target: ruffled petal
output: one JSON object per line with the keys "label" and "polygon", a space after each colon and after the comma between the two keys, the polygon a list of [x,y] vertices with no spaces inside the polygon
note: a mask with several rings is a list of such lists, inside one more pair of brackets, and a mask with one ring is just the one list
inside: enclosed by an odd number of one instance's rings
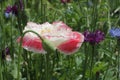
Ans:
{"label": "ruffled petal", "polygon": [[71,32],[73,33],[70,33],[69,37],[70,35],[70,39],[64,42],[57,47],[59,51],[63,53],[68,55],[72,54],[78,50],[82,44],[83,40],[84,42],[84,37],[81,33],[75,32]]}
{"label": "ruffled petal", "polygon": [[[43,49],[41,40],[37,37],[33,37],[26,35],[23,37],[22,43],[22,47],[27,50],[30,51],[37,53],[43,53],[43,54],[47,52],[43,50],[45,49]],[[19,42],[20,44],[21,38],[22,37],[18,38],[17,42]]]}
{"label": "ruffled petal", "polygon": [[53,22],[53,25],[59,28],[57,29],[59,30],[64,30],[71,31],[72,29],[64,23],[61,21],[57,21],[59,22]]}

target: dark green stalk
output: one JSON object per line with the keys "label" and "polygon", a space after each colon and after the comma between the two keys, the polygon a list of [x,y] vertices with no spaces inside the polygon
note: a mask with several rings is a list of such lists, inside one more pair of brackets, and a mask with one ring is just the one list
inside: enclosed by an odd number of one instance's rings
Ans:
{"label": "dark green stalk", "polygon": [[51,67],[51,72],[53,72],[54,68],[58,68],[59,66],[59,54],[57,50],[58,49],[56,49],[52,59],[53,60],[52,69]]}
{"label": "dark green stalk", "polygon": [[58,50],[56,50],[56,57],[57,65],[57,69],[59,66],[59,58],[60,56]]}
{"label": "dark green stalk", "polygon": [[[22,44],[20,44],[18,56],[18,68],[17,72],[18,70],[17,75],[17,80],[20,80],[20,62],[21,58],[22,48],[21,49]],[[18,6],[18,9],[19,13],[18,11],[17,21],[19,26],[18,25],[19,32],[20,30],[20,35],[22,35],[22,31],[21,20],[20,8]],[[18,0],[18,1],[19,1],[20,0]]]}
{"label": "dark green stalk", "polygon": [[46,10],[47,4],[43,4],[43,22],[47,21],[46,20]]}
{"label": "dark green stalk", "polygon": [[52,73],[51,68],[52,70],[51,65],[52,67],[51,63],[52,65],[50,57],[51,51],[50,53],[47,49],[47,54],[45,54],[44,58],[45,56],[45,80],[51,80],[52,75],[51,71]]}
{"label": "dark green stalk", "polygon": [[69,75],[68,75],[70,80],[74,80],[72,78],[72,65],[73,63],[71,61],[72,57],[68,55],[68,61],[69,65],[68,65],[70,73],[69,71]]}
{"label": "dark green stalk", "polygon": [[117,42],[117,47],[118,51],[117,60],[118,69],[117,76],[117,80],[119,80],[120,78],[120,49],[119,51],[120,47],[120,42],[119,44],[120,39],[118,39]]}
{"label": "dark green stalk", "polygon": [[49,69],[47,68],[51,67],[49,65],[50,60],[49,59],[49,54],[51,53],[49,53],[45,55],[45,80],[50,80],[49,75],[50,77]]}
{"label": "dark green stalk", "polygon": [[[3,80],[2,71],[3,70],[2,65],[2,52],[0,51],[0,80]],[[0,44],[0,50],[3,50],[2,49],[2,38],[1,40],[2,34],[2,16],[0,18],[0,27],[1,31],[0,29],[1,33],[0,38],[1,39]],[[1,4],[0,8],[1,7],[0,11],[0,15],[2,15],[2,11],[3,9],[2,5],[3,7],[2,3],[1,1],[0,5]]]}
{"label": "dark green stalk", "polygon": [[91,61],[90,66],[90,76],[91,80],[94,80],[93,76],[93,72],[94,60],[94,53],[95,55],[94,50],[95,45],[92,45],[92,52],[90,57]]}
{"label": "dark green stalk", "polygon": [[39,75],[38,70],[38,65],[36,59],[35,62],[35,67],[34,65],[35,69],[35,75],[34,79],[37,80],[38,80],[38,76],[39,78],[38,73]]}
{"label": "dark green stalk", "polygon": [[[40,64],[41,68],[40,66],[40,80],[43,80],[44,74],[44,72],[42,71],[44,68],[44,60],[43,62],[44,58],[43,59],[44,55],[41,55],[40,58],[41,63]],[[36,73],[38,73],[37,70]]]}
{"label": "dark green stalk", "polygon": [[22,35],[22,31],[21,20],[20,21],[21,17],[20,19],[21,16],[19,14],[18,12],[18,14],[17,21],[19,26],[18,27],[20,34],[21,35]]}
{"label": "dark green stalk", "polygon": [[[41,74],[42,74],[42,70],[41,70],[42,65],[40,65],[42,61],[43,62],[43,60],[41,60],[41,55],[37,54],[35,54],[33,60],[32,60],[33,61],[31,64],[31,70],[33,71],[33,70],[35,70],[35,76],[32,79],[34,79],[34,80],[41,80]],[[33,62],[34,64],[32,64]],[[31,57],[32,58],[32,56]],[[39,65],[40,65],[40,66]],[[41,70],[41,71],[40,70]],[[39,72],[40,71],[40,72]]]}
{"label": "dark green stalk", "polygon": [[14,58],[13,55],[14,52],[13,51],[14,47],[13,46],[13,38],[12,40],[13,32],[13,25],[14,27],[13,21],[13,17],[11,18],[11,22],[10,35],[10,47],[11,45],[10,49],[10,53],[11,53],[13,54],[9,54],[13,57],[11,58]]}
{"label": "dark green stalk", "polygon": [[107,0],[108,6],[107,5],[108,11],[107,17],[108,21],[108,27],[110,30],[111,26],[111,20],[110,16],[111,18],[110,13],[110,4],[108,0]]}
{"label": "dark green stalk", "polygon": [[86,48],[84,48],[85,58],[83,65],[83,74],[82,72],[83,75],[82,80],[86,80],[85,76],[87,68],[86,64],[87,66],[88,57],[87,50],[88,52],[87,47],[87,46],[86,43],[84,47]]}
{"label": "dark green stalk", "polygon": [[7,68],[4,60],[3,63],[4,70],[3,74],[4,72],[4,77],[3,80],[6,79],[4,80],[8,80],[7,79],[8,76],[5,76],[5,73],[7,73]]}
{"label": "dark green stalk", "polygon": [[27,51],[23,50],[23,53],[25,54],[22,54],[23,60],[24,58],[23,65],[25,65],[25,72],[22,73],[26,73],[27,76],[25,77],[29,80],[30,80],[29,73],[29,67],[28,69],[29,64],[28,53]]}
{"label": "dark green stalk", "polygon": [[27,51],[27,64],[28,62],[27,69],[27,79],[30,80],[32,79],[32,76],[30,76],[30,71],[32,66],[31,63],[31,53],[28,53]]}
{"label": "dark green stalk", "polygon": [[67,23],[67,19],[68,20],[66,11],[68,7],[68,6],[65,2],[64,6],[65,10],[65,17],[64,22]]}
{"label": "dark green stalk", "polygon": [[[98,0],[94,0],[96,1],[93,1],[94,6],[93,6],[92,10],[93,8],[92,14],[93,14],[92,18],[92,22],[91,26],[94,26],[90,28],[92,29],[90,30],[94,30],[93,31],[97,29],[97,24],[96,26],[98,19],[97,20],[98,16],[98,11],[97,7],[98,3]],[[93,29],[93,27],[94,27],[94,28]]]}
{"label": "dark green stalk", "polygon": [[27,80],[28,80],[32,79],[30,78],[29,67],[29,63],[26,67],[27,71]]}
{"label": "dark green stalk", "polygon": [[44,19],[43,16],[43,0],[40,0],[41,4],[40,3],[41,11],[40,9],[41,13],[40,12],[41,20],[42,24],[44,20],[42,19]]}
{"label": "dark green stalk", "polygon": [[[19,49],[18,57],[18,61],[17,70],[18,68],[17,72],[18,70],[17,75],[17,80],[20,80],[20,60],[22,51],[20,50],[22,50],[20,45]],[[23,44],[19,44],[21,45]]]}
{"label": "dark green stalk", "polygon": [[43,67],[44,63],[43,59],[44,61],[43,55],[40,54],[39,57],[38,56],[36,60],[35,58],[35,67],[33,64],[33,68],[35,68],[35,75],[36,75],[34,79],[37,80],[43,80],[43,75],[45,74],[41,71],[44,69],[44,65]]}

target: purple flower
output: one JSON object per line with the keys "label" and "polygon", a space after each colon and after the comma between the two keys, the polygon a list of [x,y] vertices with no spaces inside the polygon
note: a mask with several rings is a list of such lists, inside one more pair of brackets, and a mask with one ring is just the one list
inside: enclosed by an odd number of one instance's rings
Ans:
{"label": "purple flower", "polygon": [[88,30],[83,33],[84,37],[84,41],[87,42],[90,40],[87,38],[90,33]]}
{"label": "purple flower", "polygon": [[12,11],[12,7],[10,6],[6,7],[6,8],[5,12],[8,13],[10,13]]}
{"label": "purple flower", "polygon": [[10,6],[6,7],[5,12],[5,14],[6,18],[10,17],[11,13],[13,15],[16,15],[17,17],[18,13],[18,8],[20,7],[21,12],[23,9],[23,4],[22,0],[20,0],[18,5],[16,4],[15,4],[12,6]]}
{"label": "purple flower", "polygon": [[7,46],[3,51],[2,49],[2,59],[6,59],[6,56],[9,55],[10,55],[10,50]]}
{"label": "purple flower", "polygon": [[5,16],[7,19],[10,15],[12,11],[12,7],[11,6],[7,6],[9,7],[6,7],[5,12]]}
{"label": "purple flower", "polygon": [[115,37],[120,38],[120,28],[112,28],[111,30],[110,28],[109,34],[113,37]]}
{"label": "purple flower", "polygon": [[88,43],[95,45],[93,44],[97,44],[103,40],[104,40],[104,33],[102,31],[98,30],[94,31],[96,32],[91,32],[87,30],[87,32],[86,30],[83,34],[85,38],[84,42],[85,41],[86,42],[90,42]]}
{"label": "purple flower", "polygon": [[16,5],[12,6],[13,7],[9,6],[5,9],[5,17],[8,18],[12,15],[17,15],[18,13],[18,9]]}
{"label": "purple flower", "polygon": [[19,6],[16,5],[12,6],[12,14],[13,14],[17,15],[18,13],[18,7]]}

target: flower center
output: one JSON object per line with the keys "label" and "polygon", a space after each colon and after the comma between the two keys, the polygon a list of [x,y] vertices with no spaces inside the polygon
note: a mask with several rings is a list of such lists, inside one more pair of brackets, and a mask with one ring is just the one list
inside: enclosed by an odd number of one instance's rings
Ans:
{"label": "flower center", "polygon": [[53,31],[49,28],[43,28],[45,29],[41,29],[40,32],[42,34],[49,33]]}

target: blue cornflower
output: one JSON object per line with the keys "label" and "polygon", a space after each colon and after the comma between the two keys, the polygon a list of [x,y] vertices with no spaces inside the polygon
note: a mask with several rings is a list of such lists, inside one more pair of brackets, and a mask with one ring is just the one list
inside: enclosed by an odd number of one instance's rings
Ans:
{"label": "blue cornflower", "polygon": [[109,32],[109,34],[113,37],[115,37],[120,38],[120,28],[111,28]]}

